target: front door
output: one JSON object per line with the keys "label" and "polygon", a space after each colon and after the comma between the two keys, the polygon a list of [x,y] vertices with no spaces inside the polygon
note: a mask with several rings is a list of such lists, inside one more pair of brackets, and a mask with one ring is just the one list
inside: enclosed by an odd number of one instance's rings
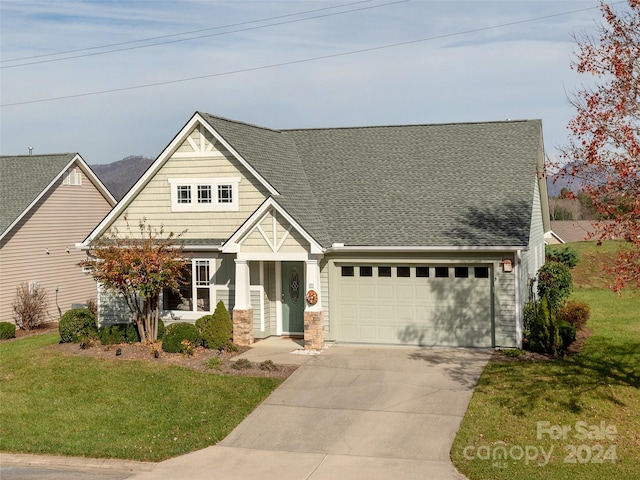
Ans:
{"label": "front door", "polygon": [[282,274],[282,332],[285,334],[303,334],[304,330],[304,264],[301,262],[282,262],[282,266],[281,270]]}

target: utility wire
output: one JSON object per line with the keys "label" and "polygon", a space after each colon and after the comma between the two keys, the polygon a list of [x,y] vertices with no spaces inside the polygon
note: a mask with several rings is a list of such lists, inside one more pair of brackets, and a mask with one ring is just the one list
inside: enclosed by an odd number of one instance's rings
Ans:
{"label": "utility wire", "polygon": [[415,44],[490,30],[553,18],[590,10],[599,7],[590,7],[570,11],[522,20],[457,32],[379,46],[320,56],[235,70],[185,78],[144,84],[98,91],[32,100],[4,104],[0,104],[0,107],[6,107],[38,103],[106,94],[180,83],[256,71],[329,59],[365,53]]}
{"label": "utility wire", "polygon": [[[283,25],[333,16],[392,5],[400,3],[405,3],[411,0],[398,0],[382,4],[356,8],[339,12],[328,13],[300,19],[283,21],[274,23],[222,32],[206,34],[187,38],[168,40],[145,45],[140,45],[114,49],[100,52],[85,53],[58,58],[42,60],[38,60],[11,65],[1,66],[0,69],[7,69],[39,64],[48,63],[125,51],[146,48],[175,43],[254,30]],[[300,15],[367,2],[371,0],[366,0],[362,2],[356,2],[335,7],[330,7],[263,19],[216,27],[150,38],[95,47],[91,47],[63,52],[53,53],[10,60],[2,60],[1,63],[25,60],[51,56],[55,56],[123,45],[202,32],[262,22],[270,20]]]}

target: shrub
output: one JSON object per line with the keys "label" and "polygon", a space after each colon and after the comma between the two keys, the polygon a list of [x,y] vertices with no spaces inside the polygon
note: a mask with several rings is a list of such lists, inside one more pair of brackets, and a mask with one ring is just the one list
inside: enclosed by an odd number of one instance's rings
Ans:
{"label": "shrub", "polygon": [[559,334],[558,326],[549,308],[549,303],[546,296],[532,308],[525,306],[525,322],[528,326],[527,349],[534,352],[554,355],[558,353],[561,342]]}
{"label": "shrub", "polygon": [[15,324],[8,322],[0,322],[0,339],[8,339],[15,338],[16,336],[16,328]]}
{"label": "shrub", "polygon": [[576,340],[576,328],[571,324],[565,321],[558,321],[558,325],[559,335],[561,340],[562,346],[562,352],[566,351],[570,344]]}
{"label": "shrub", "polygon": [[123,343],[135,343],[141,341],[137,329],[137,328],[134,324],[128,323],[130,324],[115,324],[107,326],[99,330],[99,336],[100,340],[103,345],[111,345]]}
{"label": "shrub", "polygon": [[93,313],[97,315],[97,303],[96,299],[92,298],[88,299],[87,298],[86,304],[88,309]]}
{"label": "shrub", "polygon": [[165,325],[162,319],[159,318],[158,321],[158,327],[157,336],[157,340],[162,340],[166,330]]}
{"label": "shrub", "polygon": [[565,265],[570,268],[574,267],[578,264],[579,260],[579,256],[578,251],[574,249],[567,245],[560,248],[554,247],[547,245],[545,248],[545,253],[546,257],[549,261],[553,261],[561,263]]}
{"label": "shrub", "polygon": [[572,325],[577,329],[580,329],[584,327],[590,316],[590,309],[587,303],[574,301],[568,301],[557,313],[557,319],[567,322]]}
{"label": "shrub", "polygon": [[213,314],[204,316],[200,318],[196,321],[196,326],[198,330],[200,339],[202,344],[205,348],[221,350],[227,348],[232,344],[233,326],[231,318],[223,302],[219,301]]}
{"label": "shrub", "polygon": [[31,285],[24,283],[16,289],[16,295],[12,304],[13,312],[13,318],[17,327],[26,330],[30,330],[38,327],[45,322],[47,313],[47,292],[35,283]]}
{"label": "shrub", "polygon": [[567,266],[558,262],[551,261],[544,264],[538,271],[538,293],[541,298],[546,297],[548,301],[548,306],[554,314],[561,306],[570,295],[573,289],[573,283],[571,273]]}
{"label": "shrub", "polygon": [[69,342],[73,342],[77,343],[88,338],[98,338],[98,327],[95,314],[85,308],[73,309],[66,312],[61,318],[59,322],[59,334],[63,343]]}
{"label": "shrub", "polygon": [[252,364],[249,360],[245,358],[241,358],[232,364],[232,368],[237,370],[248,369],[252,368]]}
{"label": "shrub", "polygon": [[196,343],[198,339],[198,329],[192,324],[184,322],[180,322],[169,325],[166,329],[162,341],[162,350],[168,353],[186,353],[185,346],[182,343],[184,339],[191,343]]}

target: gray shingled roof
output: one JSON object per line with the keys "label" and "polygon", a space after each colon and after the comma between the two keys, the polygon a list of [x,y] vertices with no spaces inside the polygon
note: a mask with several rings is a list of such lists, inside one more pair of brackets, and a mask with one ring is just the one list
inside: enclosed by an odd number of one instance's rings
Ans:
{"label": "gray shingled roof", "polygon": [[525,246],[528,242],[537,163],[541,150],[542,125],[540,120],[452,124],[287,130],[272,130],[201,114],[280,194],[275,199],[325,248],[336,242],[351,246]]}
{"label": "gray shingled roof", "polygon": [[3,234],[6,230],[31,204],[78,153],[64,153],[64,154],[8,156],[0,156],[0,234]]}

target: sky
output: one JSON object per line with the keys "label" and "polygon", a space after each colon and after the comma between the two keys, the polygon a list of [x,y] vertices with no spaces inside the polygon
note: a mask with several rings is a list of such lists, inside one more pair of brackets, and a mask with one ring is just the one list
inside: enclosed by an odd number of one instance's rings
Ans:
{"label": "sky", "polygon": [[471,122],[516,119],[542,119],[547,156],[556,158],[557,147],[567,143],[567,124],[574,112],[566,97],[580,85],[591,81],[570,69],[571,56],[576,47],[572,34],[591,32],[601,17],[595,1],[437,1],[415,0],[330,1],[62,0],[1,0],[0,7],[0,151],[2,155],[36,154],[78,152],[90,164],[107,164],[131,155],[157,157],[197,110],[274,129]]}

